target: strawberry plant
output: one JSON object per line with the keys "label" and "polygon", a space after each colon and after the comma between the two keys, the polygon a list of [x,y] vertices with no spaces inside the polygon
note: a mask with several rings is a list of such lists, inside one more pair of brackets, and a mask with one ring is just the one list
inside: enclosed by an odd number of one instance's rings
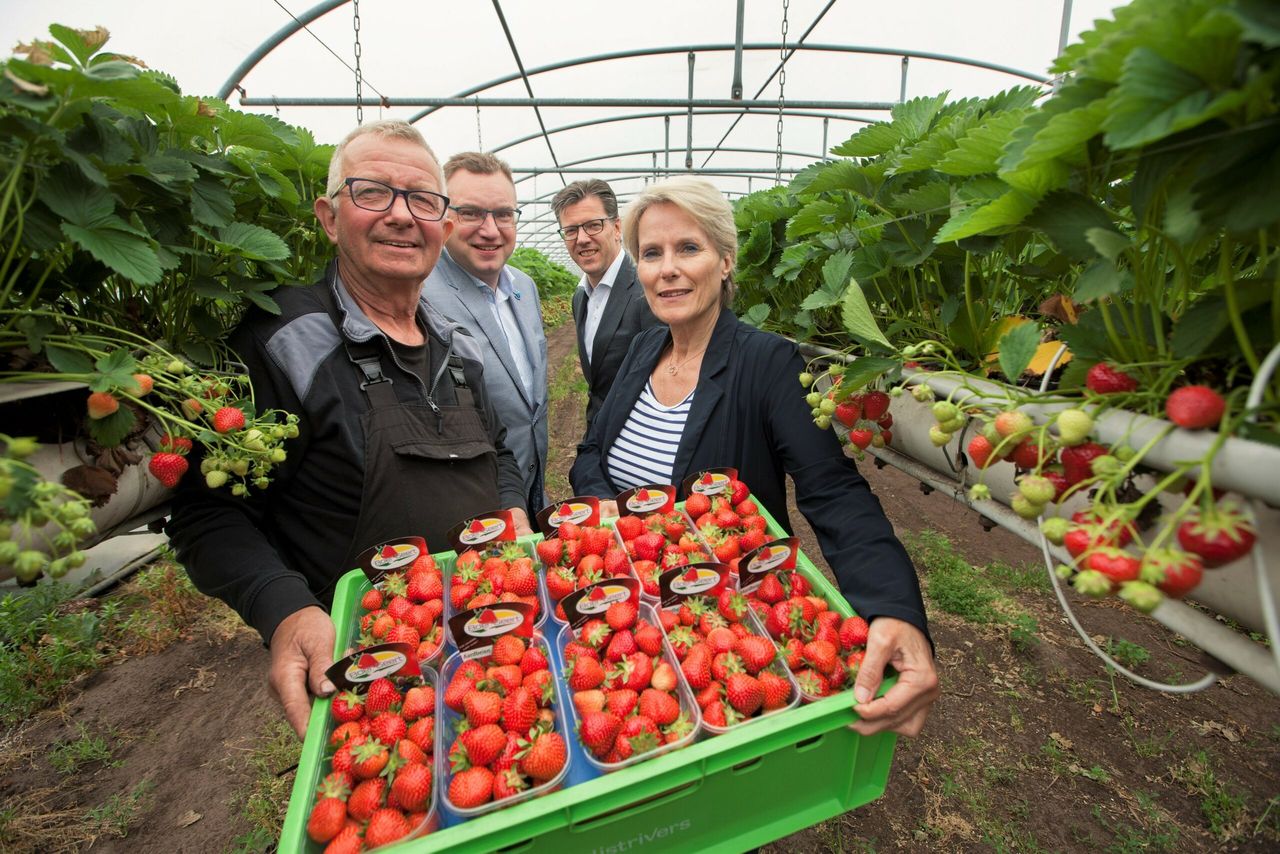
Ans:
{"label": "strawberry plant", "polygon": [[[79,433],[87,438],[94,463],[72,479],[90,500],[106,500],[124,466],[144,461],[140,435],[148,427],[196,441],[207,451],[201,475],[239,495],[269,483],[271,468],[283,459],[282,441],[297,429],[283,413],[256,412],[247,380],[222,341],[249,304],[276,310],[269,292],[279,284],[313,280],[328,254],[327,242],[315,226],[309,207],[323,189],[331,148],[316,145],[308,133],[271,118],[238,113],[219,101],[183,95],[171,77],[106,49],[106,30],[80,31],[54,24],[47,39],[19,45],[0,82],[0,112],[6,131],[0,139],[0,382],[62,381],[84,384],[88,391],[49,399],[54,409],[28,431],[43,443]],[[182,477],[182,453],[167,449],[147,465],[166,486]],[[239,410],[242,424],[235,417],[215,420],[218,407]]]}

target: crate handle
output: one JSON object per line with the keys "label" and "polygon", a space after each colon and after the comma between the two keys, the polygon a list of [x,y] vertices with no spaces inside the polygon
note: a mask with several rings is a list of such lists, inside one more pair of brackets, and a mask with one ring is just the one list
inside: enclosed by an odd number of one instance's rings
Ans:
{"label": "crate handle", "polygon": [[496,850],[494,854],[515,854],[515,852],[528,850],[534,844],[534,839],[530,838]]}
{"label": "crate handle", "polygon": [[749,772],[755,769],[761,763],[763,756],[753,758],[732,766],[731,771],[735,774],[741,774]]}
{"label": "crate handle", "polygon": [[822,733],[795,743],[795,748],[797,752],[805,752],[817,748],[822,744],[826,737],[826,733]]}
{"label": "crate handle", "polygon": [[700,788],[704,778],[700,777],[640,801],[633,802],[582,821],[571,824],[570,832],[582,832],[638,814],[692,795]]}

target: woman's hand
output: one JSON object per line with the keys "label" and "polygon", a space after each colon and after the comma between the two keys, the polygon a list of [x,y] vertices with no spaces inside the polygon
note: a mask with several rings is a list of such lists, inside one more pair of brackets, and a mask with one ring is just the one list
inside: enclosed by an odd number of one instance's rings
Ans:
{"label": "woman's hand", "polygon": [[599,503],[599,514],[601,519],[617,517],[619,513],[616,500],[601,500]]}
{"label": "woman's hand", "polygon": [[[871,620],[866,653],[855,682],[855,711],[861,719],[849,727],[863,736],[889,730],[908,736],[919,735],[932,704],[940,694],[939,682],[929,641],[919,629],[907,622],[892,617],[878,617]],[[892,665],[899,674],[896,684],[881,697],[875,698],[883,678],[886,665]]]}

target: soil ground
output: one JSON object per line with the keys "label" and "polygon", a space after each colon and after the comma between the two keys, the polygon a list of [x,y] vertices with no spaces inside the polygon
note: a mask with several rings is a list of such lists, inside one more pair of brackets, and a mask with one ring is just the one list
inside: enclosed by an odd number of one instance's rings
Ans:
{"label": "soil ground", "polygon": [[[764,847],[767,852],[864,851],[1274,851],[1280,849],[1280,701],[1243,676],[1229,676],[1207,691],[1187,696],[1153,693],[1111,675],[1074,635],[1045,585],[1037,551],[1004,531],[983,532],[975,516],[939,494],[923,495],[914,480],[891,469],[879,470],[868,459],[860,466],[916,560],[926,591],[943,692],[921,737],[899,740],[886,793],[875,802]],[[157,654],[126,656],[80,681],[61,703],[0,737],[0,848],[7,851],[206,852],[271,850],[297,749],[263,683],[268,657],[254,633],[223,619],[204,622]],[[1144,675],[1176,681],[1194,680],[1210,662],[1193,646],[1115,602],[1076,602],[1089,633],[1129,656]],[[571,323],[549,334],[552,410],[549,491],[567,495],[567,475],[581,431],[584,400]],[[84,760],[71,774],[54,769],[54,760],[91,735],[105,745],[105,758]],[[807,555],[819,557],[815,539],[792,508]]]}

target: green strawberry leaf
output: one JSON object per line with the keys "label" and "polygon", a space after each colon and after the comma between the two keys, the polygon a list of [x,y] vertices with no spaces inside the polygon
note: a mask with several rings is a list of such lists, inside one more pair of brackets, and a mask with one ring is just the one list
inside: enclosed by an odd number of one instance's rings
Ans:
{"label": "green strawberry leaf", "polygon": [[761,303],[753,306],[748,310],[744,318],[747,323],[758,328],[767,320],[771,312],[771,306]]}
{"label": "green strawberry leaf", "polygon": [[45,355],[57,372],[65,374],[88,374],[94,371],[94,365],[85,354],[80,351],[51,344],[45,347]]}
{"label": "green strawberry leaf", "polygon": [[86,419],[91,437],[101,446],[110,447],[120,444],[133,428],[137,419],[132,409],[126,406],[122,406],[115,412],[101,419]]}
{"label": "green strawberry leaf", "polygon": [[1025,371],[1034,356],[1040,341],[1040,331],[1036,323],[1029,322],[1018,325],[1006,332],[999,342],[999,361],[1002,371],[1009,382],[1016,382]]}
{"label": "green strawberry leaf", "polygon": [[856,279],[850,278],[844,299],[843,312],[843,319],[846,330],[863,343],[878,343],[891,350],[890,342],[884,337],[877,323],[862,289]]}
{"label": "green strawberry leaf", "polygon": [[97,360],[95,364],[98,375],[89,383],[93,391],[110,391],[116,388],[133,388],[135,384],[132,375],[138,371],[136,360],[125,349],[118,349]]}
{"label": "green strawberry leaf", "polygon": [[65,221],[61,227],[64,234],[99,261],[126,278],[138,284],[148,285],[159,283],[163,272],[156,252],[147,241],[118,228],[99,226],[84,227]]}

